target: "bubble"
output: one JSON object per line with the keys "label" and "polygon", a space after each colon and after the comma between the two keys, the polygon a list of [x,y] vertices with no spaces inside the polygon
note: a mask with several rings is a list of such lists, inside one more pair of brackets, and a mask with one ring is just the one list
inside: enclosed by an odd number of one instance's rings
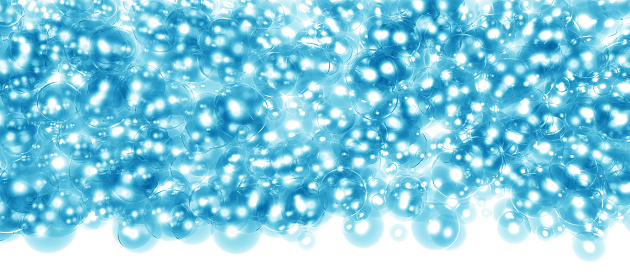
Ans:
{"label": "bubble", "polygon": [[343,225],[343,230],[344,236],[348,242],[357,247],[364,248],[370,247],[376,244],[382,237],[384,229],[384,225],[381,217],[376,216],[372,216],[365,219],[356,219],[356,217],[349,217],[344,220]]}
{"label": "bubble", "polygon": [[578,226],[588,224],[596,219],[603,206],[601,199],[596,196],[586,196],[576,193],[570,193],[563,197],[556,206],[556,210],[560,218],[568,224]]}
{"label": "bubble", "polygon": [[294,190],[290,191],[285,202],[283,216],[285,218],[289,221],[295,223],[308,226],[317,224],[322,219],[325,214],[324,206],[317,191],[307,186],[300,186]]}
{"label": "bubble", "polygon": [[38,127],[27,121],[21,114],[13,113],[2,117],[0,120],[0,134],[1,146],[7,153],[15,155],[20,155],[31,151],[36,145]]}
{"label": "bubble", "polygon": [[194,214],[200,218],[208,220],[212,220],[220,211],[223,203],[223,197],[221,192],[216,186],[212,185],[203,185],[196,188],[192,193],[190,199],[190,207]]}
{"label": "bubble", "polygon": [[308,231],[304,231],[298,235],[298,244],[301,248],[305,250],[309,250],[313,248],[315,246],[316,242],[316,241],[315,237],[313,233]]}
{"label": "bubble", "polygon": [[420,214],[412,221],[411,230],[416,241],[426,248],[433,250],[439,250],[448,248],[455,243],[459,235],[460,229],[460,223],[455,213],[450,209],[444,205],[438,204],[431,204],[426,206]]}
{"label": "bubble", "polygon": [[472,171],[467,171],[466,168],[455,164],[455,159],[452,154],[445,153],[437,157],[434,163],[432,169],[431,177],[433,185],[441,194],[447,197],[458,199],[470,197],[473,193],[477,191],[478,185],[474,181],[479,179],[478,175],[474,175]]}
{"label": "bubble", "polygon": [[202,73],[208,78],[218,80],[219,82],[230,83],[236,81],[243,72],[244,61],[247,55],[247,42],[243,34],[234,20],[228,19],[220,18],[212,21],[209,25],[198,37],[198,42],[200,50],[206,54],[199,56],[199,62]]}
{"label": "bubble", "polygon": [[235,137],[240,140],[247,140],[261,131],[265,124],[265,118],[268,111],[267,106],[261,94],[249,86],[241,84],[235,85],[228,85],[223,88],[215,100],[216,115],[219,120],[225,124],[224,131],[230,135]]}
{"label": "bubble", "polygon": [[407,176],[398,176],[390,182],[387,190],[385,199],[386,199],[388,209],[391,214],[405,218],[412,218],[419,214],[423,209],[426,198],[426,184],[415,178]]}
{"label": "bubble", "polygon": [[85,122],[94,127],[103,127],[105,128],[113,126],[121,122],[128,113],[129,109],[125,103],[123,97],[116,89],[120,82],[120,78],[116,75],[110,74],[94,74],[84,86],[76,101],[78,113]]}
{"label": "bubble", "polygon": [[342,168],[340,169],[329,172],[322,180],[319,190],[319,195],[327,212],[338,215],[345,216],[349,216],[353,215],[362,209],[366,201],[367,194],[364,181],[359,174],[352,170]]}
{"label": "bubble", "polygon": [[228,232],[216,231],[214,235],[214,239],[217,245],[223,250],[229,253],[234,254],[241,254],[246,252],[252,249],[258,242],[262,234],[261,230],[250,233]]}
{"label": "bubble", "polygon": [[581,259],[587,261],[594,261],[598,260],[603,257],[606,249],[605,244],[602,237],[592,233],[582,233],[576,235],[573,240],[572,244],[575,254]]}
{"label": "bubble", "polygon": [[515,244],[521,243],[525,241],[529,236],[531,231],[531,227],[528,218],[521,214],[516,212],[508,211],[503,213],[500,217],[497,222],[497,229],[500,237],[507,242]]}
{"label": "bubble", "polygon": [[76,235],[76,231],[71,231],[73,232],[65,236],[58,237],[50,236],[43,234],[37,235],[39,234],[25,235],[24,238],[28,245],[35,250],[44,253],[52,253],[57,252],[65,248],[70,245]]}
{"label": "bubble", "polygon": [[115,236],[120,244],[128,250],[141,252],[146,250],[150,248],[157,243],[151,241],[155,239],[149,232],[144,224],[140,224],[129,222],[122,220],[118,220],[114,227],[115,232]]}
{"label": "bubble", "polygon": [[96,30],[90,37],[90,48],[89,50],[91,59],[94,66],[103,71],[121,71],[125,69],[129,66],[136,56],[137,50],[132,35],[126,32],[113,27],[105,27]]}
{"label": "bubble", "polygon": [[395,241],[400,242],[405,240],[407,236],[407,230],[405,226],[401,224],[396,224],[390,228],[390,237]]}
{"label": "bubble", "polygon": [[473,204],[469,202],[465,202],[457,205],[455,209],[458,218],[462,223],[467,224],[471,223],[476,219],[478,214],[476,213],[478,212],[477,207]]}
{"label": "bubble", "polygon": [[317,104],[315,108],[316,114],[316,120],[318,125],[323,129],[333,134],[342,134],[346,132],[352,128],[356,121],[357,116],[355,112],[348,108],[338,108],[327,102],[322,102],[324,103]]}
{"label": "bubble", "polygon": [[112,174],[112,185],[113,191],[121,200],[128,202],[137,202],[145,199],[152,195],[158,185],[160,175],[156,167],[150,162],[136,158],[135,157],[128,165]]}
{"label": "bubble", "polygon": [[169,31],[167,25],[162,22],[166,22],[169,12],[166,6],[162,3],[158,1],[147,1],[134,7],[134,15],[132,19],[134,35],[139,43],[149,50],[157,52],[166,52],[172,49],[176,41]]}

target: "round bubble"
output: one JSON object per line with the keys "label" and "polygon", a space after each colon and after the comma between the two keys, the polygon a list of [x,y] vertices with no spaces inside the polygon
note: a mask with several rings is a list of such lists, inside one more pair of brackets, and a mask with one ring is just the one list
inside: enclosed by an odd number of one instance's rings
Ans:
{"label": "round bubble", "polygon": [[460,223],[455,213],[450,209],[444,205],[440,204],[431,204],[426,206],[420,214],[412,221],[411,230],[416,241],[426,248],[433,250],[439,250],[448,248],[456,242],[458,238],[460,230]]}
{"label": "round bubble", "polygon": [[309,250],[313,248],[315,246],[316,242],[315,236],[312,232],[308,231],[304,231],[298,235],[297,240],[298,244],[301,248],[305,250]]}
{"label": "round bubble", "polygon": [[519,213],[512,211],[507,211],[500,216],[497,222],[497,229],[500,237],[507,242],[515,244],[524,242],[529,236],[531,231],[531,227],[529,221],[527,217]]}
{"label": "round bubble", "polygon": [[596,261],[603,257],[605,253],[606,248],[605,243],[602,237],[593,233],[580,233],[575,236],[572,243],[573,249],[576,255],[582,260],[591,262]]}
{"label": "round bubble", "polygon": [[384,230],[384,224],[382,218],[379,216],[371,216],[365,219],[358,219],[353,216],[345,219],[343,223],[343,233],[346,240],[356,247],[365,248],[375,245],[382,237]]}
{"label": "round bubble", "polygon": [[214,233],[214,239],[217,245],[223,250],[229,253],[234,254],[241,254],[246,252],[252,249],[257,244],[260,239],[262,234],[262,230],[258,230],[254,232],[249,233],[233,232],[223,232],[219,230]]}
{"label": "round bubble", "polygon": [[390,228],[390,237],[395,241],[400,242],[405,240],[407,236],[407,229],[404,225],[400,224],[396,224]]}
{"label": "round bubble", "polygon": [[362,209],[367,199],[367,192],[364,181],[361,176],[352,170],[341,168],[343,169],[334,170],[327,174],[322,180],[319,189],[319,195],[327,212],[338,215],[345,216],[349,216],[353,215]]}

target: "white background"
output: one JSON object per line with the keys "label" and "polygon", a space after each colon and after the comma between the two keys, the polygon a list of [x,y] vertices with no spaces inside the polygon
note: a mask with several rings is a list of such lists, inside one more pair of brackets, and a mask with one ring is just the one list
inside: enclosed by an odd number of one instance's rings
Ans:
{"label": "white background", "polygon": [[612,227],[606,240],[607,249],[604,257],[595,263],[581,261],[573,254],[570,234],[566,234],[555,240],[544,242],[539,240],[533,235],[524,243],[514,245],[504,242],[496,232],[496,225],[492,218],[487,218],[480,215],[474,223],[467,225],[468,235],[465,244],[456,250],[432,251],[420,246],[409,231],[406,241],[394,242],[389,235],[389,228],[398,221],[385,216],[385,232],[380,242],[372,247],[363,249],[354,247],[343,238],[340,219],[332,219],[315,232],[316,244],[312,250],[303,250],[297,244],[263,235],[257,246],[245,254],[233,255],[222,251],[211,239],[199,245],[190,245],[176,241],[162,241],[150,251],[140,254],[129,252],[119,245],[112,235],[111,226],[93,230],[80,229],[74,241],[64,250],[50,254],[40,253],[30,248],[22,238],[6,243],[0,243],[0,274],[231,274],[432,274],[605,274],[601,272],[627,272],[630,252],[630,233],[621,223]]}

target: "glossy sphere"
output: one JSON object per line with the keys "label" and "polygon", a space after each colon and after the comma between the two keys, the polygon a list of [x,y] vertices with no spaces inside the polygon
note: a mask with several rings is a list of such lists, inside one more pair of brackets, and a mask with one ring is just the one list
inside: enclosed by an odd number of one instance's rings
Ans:
{"label": "glossy sphere", "polygon": [[573,249],[577,256],[581,259],[587,261],[595,261],[599,259],[604,256],[605,250],[605,244],[602,237],[592,233],[582,233],[575,236],[573,240]]}
{"label": "glossy sphere", "polygon": [[137,51],[133,37],[128,33],[112,27],[105,27],[94,32],[90,38],[92,42],[90,47],[91,59],[95,67],[96,67],[104,71],[121,71],[127,68],[134,59]]}
{"label": "glossy sphere", "polygon": [[410,177],[399,176],[391,181],[387,190],[386,197],[387,206],[391,214],[406,218],[415,217],[421,211],[426,199],[426,186],[424,186],[420,180]]}
{"label": "glossy sphere", "polygon": [[529,236],[531,231],[531,227],[529,222],[527,218],[521,214],[511,211],[507,211],[501,215],[497,223],[497,229],[500,237],[507,242],[512,243],[520,243],[526,240]]}
{"label": "glossy sphere", "polygon": [[369,218],[359,220],[354,217],[347,217],[343,223],[343,230],[344,236],[348,242],[357,247],[365,248],[372,246],[378,242],[382,237],[384,229],[384,225],[381,217],[367,217]]}
{"label": "glossy sphere", "polygon": [[116,89],[120,82],[119,76],[107,74],[96,74],[90,78],[89,82],[85,86],[86,90],[78,96],[76,103],[78,107],[78,111],[82,119],[91,126],[98,127],[109,127],[117,124],[121,122],[129,109],[125,103],[123,97]]}
{"label": "glossy sphere", "polygon": [[0,139],[2,142],[0,146],[8,153],[18,155],[28,152],[33,149],[37,139],[36,134],[38,130],[37,126],[30,123],[19,114],[10,114],[6,115],[2,115],[0,127]]}
{"label": "glossy sphere", "polygon": [[460,223],[455,213],[444,205],[438,204],[433,204],[426,206],[420,215],[415,218],[412,223],[412,232],[417,242],[428,249],[437,250],[446,249],[455,243],[460,233]]}
{"label": "glossy sphere", "polygon": [[320,198],[327,212],[338,215],[345,216],[350,216],[361,210],[365,203],[367,194],[365,184],[361,176],[354,171],[346,169],[340,169],[329,172],[323,179],[320,186],[319,193]]}
{"label": "glossy sphere", "polygon": [[324,206],[320,200],[317,190],[314,190],[307,187],[300,187],[288,193],[285,203],[283,216],[289,221],[295,223],[303,225],[313,225],[319,222],[325,214]]}
{"label": "glossy sphere", "polygon": [[242,84],[236,85],[229,85],[223,88],[220,93],[216,98],[215,107],[217,118],[225,124],[224,131],[230,135],[235,137],[240,140],[248,140],[262,130],[265,124],[265,118],[268,111],[266,103],[261,94],[252,88]]}
{"label": "glossy sphere", "polygon": [[75,100],[77,96],[77,90],[73,87],[64,83],[54,83],[48,85],[41,89],[39,93],[38,92],[37,103],[38,107],[43,116],[54,121],[60,122],[68,120],[74,117],[76,113]]}

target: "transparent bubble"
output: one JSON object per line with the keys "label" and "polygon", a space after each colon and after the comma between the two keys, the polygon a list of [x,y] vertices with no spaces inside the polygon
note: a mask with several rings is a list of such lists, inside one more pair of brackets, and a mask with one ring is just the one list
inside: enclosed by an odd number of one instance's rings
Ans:
{"label": "transparent bubble", "polygon": [[460,224],[456,214],[450,209],[444,205],[440,204],[430,204],[425,207],[420,214],[412,221],[411,230],[417,242],[428,249],[437,250],[446,249],[455,243],[459,235],[460,229]]}
{"label": "transparent bubble", "polygon": [[298,235],[298,239],[297,240],[300,247],[305,250],[309,250],[313,248],[315,246],[316,242],[316,241],[315,237],[313,233],[309,231],[304,231]]}
{"label": "transparent bubble", "polygon": [[175,39],[170,33],[166,24],[165,23],[169,13],[167,7],[162,3],[158,1],[147,1],[133,7],[135,13],[132,20],[134,35],[138,42],[150,51],[161,52],[165,52],[171,50],[176,43]]}
{"label": "transparent bubble", "polygon": [[398,176],[389,183],[385,199],[386,199],[388,209],[391,214],[405,218],[409,218],[414,217],[421,212],[426,200],[426,186],[419,180],[415,178],[407,176]]}
{"label": "transparent bubble", "polygon": [[594,261],[598,260],[603,257],[606,249],[605,244],[603,238],[595,234],[591,233],[582,233],[575,236],[572,243],[573,249],[576,255],[581,259],[587,261]]}
{"label": "transparent bubble", "polygon": [[529,236],[531,231],[531,227],[528,218],[521,214],[516,212],[511,211],[507,211],[501,215],[497,222],[497,229],[500,237],[507,242],[516,244],[524,242]]}
{"label": "transparent bubble", "polygon": [[268,110],[267,106],[261,94],[249,86],[241,84],[229,85],[223,88],[215,99],[216,117],[225,124],[223,130],[231,136],[235,137],[239,140],[247,140],[261,131],[265,124],[265,120]]}
{"label": "transparent bubble", "polygon": [[152,246],[151,242],[154,238],[148,230],[145,224],[141,224],[133,223],[122,220],[118,220],[115,225],[115,236],[120,244],[127,249],[132,250],[140,250],[148,246]]}
{"label": "transparent bubble", "polygon": [[357,219],[354,217],[349,217],[344,220],[343,225],[343,230],[344,236],[348,242],[357,247],[366,248],[375,245],[382,237],[384,229],[384,225],[381,217],[377,216],[372,216],[365,219]]}
{"label": "transparent bubble", "polygon": [[365,204],[367,194],[365,184],[361,176],[352,170],[342,168],[337,170],[332,171],[325,176],[322,180],[319,190],[320,199],[321,199],[327,212],[338,215],[345,216],[351,216],[358,212]]}
{"label": "transparent bubble", "polygon": [[228,232],[216,231],[214,235],[214,239],[217,245],[223,250],[229,253],[236,254],[241,254],[246,252],[252,249],[258,242],[262,234],[262,230],[260,230],[250,233],[244,233],[229,231]]}
{"label": "transparent bubble", "polygon": [[135,42],[131,34],[113,27],[104,27],[96,30],[90,37],[90,55],[93,65],[102,71],[122,71],[126,69],[136,57],[137,51]]}
{"label": "transparent bubble", "polygon": [[313,225],[319,223],[325,214],[324,206],[317,191],[307,186],[301,186],[294,190],[290,191],[285,202],[283,217],[291,222],[303,225]]}
{"label": "transparent bubble", "polygon": [[401,224],[396,224],[390,228],[390,237],[395,241],[400,242],[405,240],[407,236],[407,230],[405,226]]}

